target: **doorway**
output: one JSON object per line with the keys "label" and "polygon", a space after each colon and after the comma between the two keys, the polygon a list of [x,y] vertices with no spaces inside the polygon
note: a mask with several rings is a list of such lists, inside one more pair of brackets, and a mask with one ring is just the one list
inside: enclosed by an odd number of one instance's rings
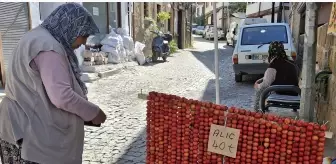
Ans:
{"label": "doorway", "polygon": [[178,38],[178,47],[179,49],[183,49],[182,38],[182,17],[183,13],[182,15],[182,10],[179,10],[178,13],[178,26],[177,30]]}

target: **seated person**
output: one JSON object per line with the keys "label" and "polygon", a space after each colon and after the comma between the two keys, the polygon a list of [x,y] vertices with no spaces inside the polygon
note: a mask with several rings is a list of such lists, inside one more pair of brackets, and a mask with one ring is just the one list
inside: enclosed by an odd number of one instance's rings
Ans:
{"label": "seated person", "polygon": [[[298,69],[295,63],[287,58],[287,56],[283,44],[277,41],[273,42],[269,45],[269,55],[268,59],[269,63],[270,63],[268,68],[265,73],[263,78],[256,81],[254,85],[254,87],[256,90],[255,100],[254,105],[254,110],[258,111],[259,110],[260,97],[263,90],[272,85],[291,85],[298,86]],[[293,95],[297,95],[297,93],[295,92],[280,92],[277,94]]]}

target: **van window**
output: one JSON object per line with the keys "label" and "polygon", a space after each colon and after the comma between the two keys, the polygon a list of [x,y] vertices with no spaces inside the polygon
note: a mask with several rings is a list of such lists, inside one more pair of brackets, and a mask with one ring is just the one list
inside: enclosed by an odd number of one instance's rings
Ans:
{"label": "van window", "polygon": [[271,26],[261,26],[251,27],[247,27],[243,29],[241,41],[241,45],[251,45],[268,44],[272,42],[273,41],[278,41],[284,43],[288,43],[288,39],[286,26],[280,25],[273,25]]}

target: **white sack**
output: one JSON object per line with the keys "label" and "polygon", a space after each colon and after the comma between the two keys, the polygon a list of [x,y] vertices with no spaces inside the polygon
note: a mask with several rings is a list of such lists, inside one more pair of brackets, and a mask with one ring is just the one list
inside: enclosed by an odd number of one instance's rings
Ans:
{"label": "white sack", "polygon": [[120,47],[119,51],[119,55],[121,60],[121,62],[126,62],[128,60],[127,57],[126,51],[124,47]]}
{"label": "white sack", "polygon": [[117,50],[113,51],[115,52],[109,52],[108,55],[108,63],[117,64],[121,62],[120,57]]}
{"label": "white sack", "polygon": [[133,38],[129,36],[124,36],[122,37],[123,41],[123,44],[125,48],[126,49],[132,51],[134,50],[134,45]]}
{"label": "white sack", "polygon": [[99,45],[102,40],[104,39],[105,35],[106,34],[98,34],[96,35],[92,35],[87,38],[86,46],[87,45],[92,46]]}
{"label": "white sack", "polygon": [[104,45],[101,47],[101,51],[106,52],[117,52],[118,51],[118,47],[120,46],[113,47],[108,45]]}
{"label": "white sack", "polygon": [[122,28],[117,28],[116,31],[117,34],[122,35],[122,36],[127,35],[127,30]]}
{"label": "white sack", "polygon": [[78,60],[79,65],[81,66],[83,63],[84,59],[83,55],[85,50],[85,46],[83,45],[80,46],[80,47],[74,50],[74,52]]}
{"label": "white sack", "polygon": [[103,45],[107,45],[112,47],[116,47],[116,46],[121,44],[121,42],[119,38],[118,37],[110,36],[112,35],[107,35],[100,43]]}
{"label": "white sack", "polygon": [[135,60],[135,55],[134,51],[131,51],[126,49],[126,52],[129,63],[130,62]]}
{"label": "white sack", "polygon": [[135,42],[135,54],[136,60],[137,60],[139,65],[142,65],[146,63],[146,58],[143,52],[144,47],[145,49],[145,44],[139,42]]}

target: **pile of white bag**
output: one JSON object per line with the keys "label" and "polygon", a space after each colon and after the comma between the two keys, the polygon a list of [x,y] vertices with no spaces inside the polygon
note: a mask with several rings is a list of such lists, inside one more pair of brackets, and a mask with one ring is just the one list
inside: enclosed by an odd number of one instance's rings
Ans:
{"label": "pile of white bag", "polygon": [[111,29],[110,33],[100,42],[102,46],[101,51],[106,52],[108,55],[108,62],[111,63],[115,64],[132,61],[135,59],[134,50],[134,43],[132,37],[128,36],[125,30],[124,30],[120,28],[116,29]]}

